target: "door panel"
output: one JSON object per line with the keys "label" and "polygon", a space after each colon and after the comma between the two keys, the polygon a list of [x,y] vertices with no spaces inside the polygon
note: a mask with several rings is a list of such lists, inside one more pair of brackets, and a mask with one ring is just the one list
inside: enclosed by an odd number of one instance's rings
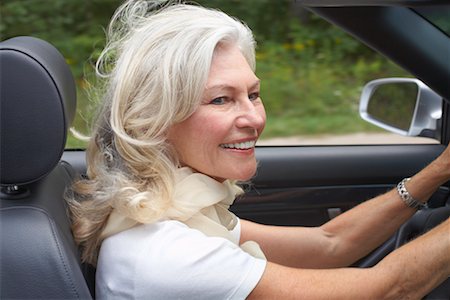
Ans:
{"label": "door panel", "polygon": [[[317,226],[327,221],[332,217],[364,201],[382,193],[392,188],[403,178],[413,175],[436,157],[444,150],[444,146],[436,144],[430,145],[389,145],[359,146],[305,146],[273,147],[257,147],[256,154],[259,164],[257,175],[248,184],[244,184],[246,194],[236,200],[230,209],[242,218],[266,224],[285,225]],[[66,151],[63,156],[63,160],[67,161],[81,174],[86,174],[85,151]],[[442,187],[433,197],[430,206],[435,207],[442,206],[447,199],[449,192],[448,187]]]}
{"label": "door panel", "polygon": [[[235,201],[231,209],[240,217],[266,224],[316,226],[324,223],[334,216],[364,201],[387,191],[395,186],[402,178],[411,176],[424,167],[444,150],[443,145],[387,145],[365,146],[269,147],[258,147],[256,155],[259,161],[259,168],[256,176],[250,183],[245,186],[246,194]],[[446,201],[449,193],[448,187],[442,187],[432,198],[430,205],[435,207],[440,206]]]}

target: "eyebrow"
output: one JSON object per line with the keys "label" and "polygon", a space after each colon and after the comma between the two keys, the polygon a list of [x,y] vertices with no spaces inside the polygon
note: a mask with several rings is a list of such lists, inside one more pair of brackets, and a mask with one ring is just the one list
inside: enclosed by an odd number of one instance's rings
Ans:
{"label": "eyebrow", "polygon": [[[234,87],[228,84],[216,84],[218,85],[207,86],[205,89],[205,91],[209,91],[215,89],[220,89],[218,90],[225,89],[234,89]],[[257,79],[250,87],[249,89],[251,90],[260,85],[261,80],[259,79]]]}

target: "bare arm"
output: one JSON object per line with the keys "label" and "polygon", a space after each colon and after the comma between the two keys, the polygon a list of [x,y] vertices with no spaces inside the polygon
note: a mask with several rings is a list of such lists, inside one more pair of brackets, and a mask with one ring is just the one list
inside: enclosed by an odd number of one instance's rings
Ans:
{"label": "bare arm", "polygon": [[[339,216],[320,227],[315,228],[287,227],[268,226],[242,221],[242,232],[241,241],[254,240],[260,244],[269,261],[291,267],[312,268],[330,268],[347,266],[369,253],[394,233],[398,227],[414,214],[415,210],[408,207],[403,203],[396,190],[392,190],[371,200],[365,202]],[[411,179],[407,184],[408,190],[415,198],[425,202],[438,187],[450,179],[450,146],[443,153],[443,154]]]}
{"label": "bare arm", "polygon": [[431,231],[390,254],[375,267],[366,269],[346,268],[324,270],[302,269],[291,268],[269,262],[260,281],[247,299],[387,299],[420,299],[450,275],[450,219]]}

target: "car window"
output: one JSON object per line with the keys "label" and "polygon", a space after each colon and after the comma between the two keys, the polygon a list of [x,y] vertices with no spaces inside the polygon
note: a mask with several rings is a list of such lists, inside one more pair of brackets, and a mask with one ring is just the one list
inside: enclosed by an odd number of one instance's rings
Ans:
{"label": "car window", "polygon": [[[371,80],[386,77],[412,77],[409,74],[339,29],[321,19],[291,0],[276,1],[264,0],[198,0],[199,4],[220,9],[245,21],[254,32],[257,42],[257,75],[261,80],[261,95],[267,111],[267,125],[258,145],[384,144],[389,143],[436,143],[433,139],[405,137],[387,132],[362,120],[358,112],[359,98],[364,84]],[[122,2],[117,0],[67,0],[63,1],[29,0],[15,1],[7,0],[0,3],[2,12],[1,35],[4,39],[18,35],[31,35],[40,37],[52,43],[63,53],[73,72],[77,82],[78,102],[77,115],[73,125],[75,131],[68,139],[67,148],[85,148],[90,125],[98,102],[95,91],[91,87],[95,82],[92,65],[104,45],[104,29],[114,10]]]}

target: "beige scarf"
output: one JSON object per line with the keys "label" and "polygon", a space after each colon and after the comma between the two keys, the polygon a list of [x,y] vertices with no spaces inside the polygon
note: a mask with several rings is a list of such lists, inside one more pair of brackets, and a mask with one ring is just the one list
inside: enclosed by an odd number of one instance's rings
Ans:
{"label": "beige scarf", "polygon": [[[189,168],[186,167],[178,169],[176,176],[176,182],[174,198],[172,205],[161,219],[162,220],[170,219],[179,221],[191,228],[199,230],[208,236],[221,237],[229,240],[238,247],[235,243],[230,232],[237,224],[237,217],[229,211],[229,207],[233,202],[236,196],[242,193],[242,189],[228,180],[221,183],[201,173],[195,173]],[[101,235],[101,240],[120,232],[131,228],[141,223],[122,215],[115,208],[110,215],[106,226]],[[257,243],[253,241],[248,241],[240,245],[241,249],[255,257],[265,259],[265,256]]]}

